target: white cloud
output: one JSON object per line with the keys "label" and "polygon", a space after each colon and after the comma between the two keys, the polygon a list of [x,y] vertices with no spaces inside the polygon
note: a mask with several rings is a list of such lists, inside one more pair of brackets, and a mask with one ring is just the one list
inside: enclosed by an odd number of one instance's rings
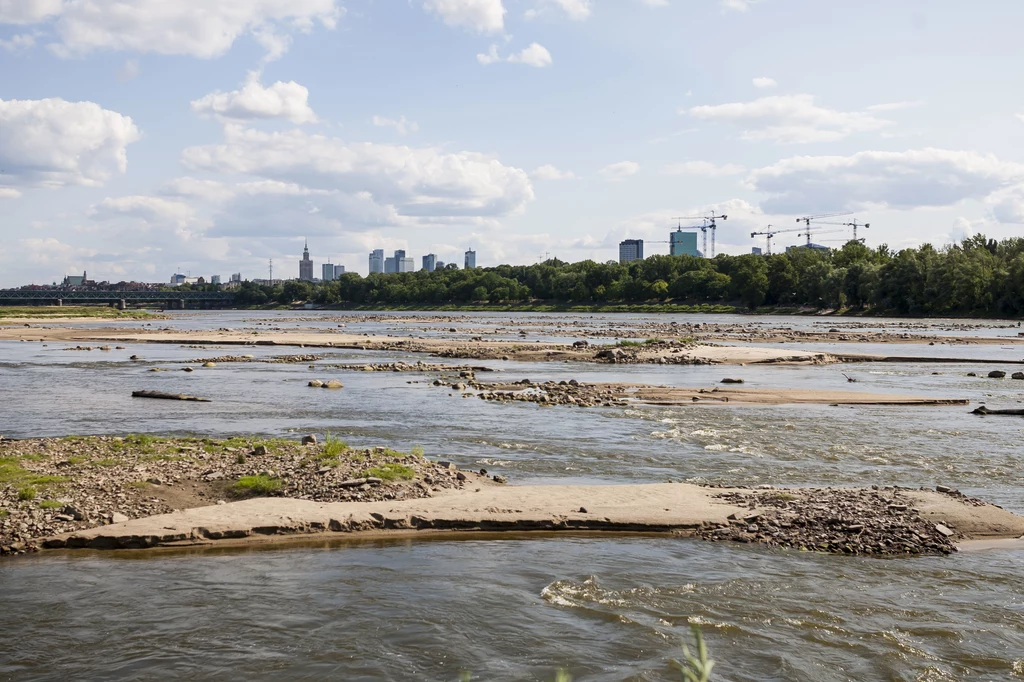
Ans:
{"label": "white cloud", "polygon": [[139,75],[140,71],[139,63],[137,59],[127,59],[117,73],[117,78],[119,82],[124,83],[134,79]]}
{"label": "white cloud", "polygon": [[[227,52],[239,37],[250,33],[272,52],[287,48],[287,39],[280,36],[280,31],[295,30],[308,32],[317,24],[333,29],[343,11],[335,0],[179,0],[77,0],[68,2],[42,3],[33,3],[40,6],[26,21],[37,21],[49,15],[58,14],[54,27],[59,40],[50,46],[60,56],[76,56],[99,50],[129,50],[144,53],[187,55],[203,58],[218,57]],[[5,0],[18,6],[24,0]],[[0,5],[0,17],[4,14],[4,5]]]}
{"label": "white cloud", "polygon": [[545,181],[552,181],[576,179],[577,176],[572,171],[563,171],[550,164],[546,164],[535,169],[530,175],[535,179]]}
{"label": "white cloud", "polygon": [[192,147],[183,150],[182,161],[186,167],[224,174],[241,174],[296,184],[313,189],[329,189],[349,193],[367,193],[378,204],[393,206],[399,215],[425,217],[491,217],[520,212],[533,197],[533,190],[526,172],[502,164],[494,158],[474,152],[449,153],[438,149],[364,143],[346,143],[337,138],[308,134],[300,130],[266,133],[230,124],[225,127],[225,139],[222,144]]}
{"label": "white cloud", "polygon": [[531,20],[539,17],[547,13],[549,9],[556,8],[562,11],[573,21],[583,21],[589,18],[592,13],[592,0],[539,0],[539,7],[528,10],[525,14],[526,20]]}
{"label": "white cloud", "polygon": [[166,196],[181,197],[190,199],[198,199],[211,202],[219,202],[228,200],[235,195],[235,190],[231,186],[219,181],[198,179],[186,176],[172,180],[165,184],[161,189],[160,193]]}
{"label": "white cloud", "polygon": [[608,181],[620,181],[639,172],[640,168],[638,163],[630,161],[623,161],[606,166],[599,171]]}
{"label": "white cloud", "polygon": [[507,61],[513,63],[520,63],[539,68],[550,66],[552,62],[551,56],[548,50],[537,43],[533,43],[519,52],[509,56]]}
{"label": "white cloud", "polygon": [[250,120],[254,119],[283,118],[297,124],[313,123],[318,120],[308,103],[308,89],[292,81],[286,82],[279,81],[265,88],[259,81],[259,72],[251,72],[247,81],[241,89],[225,93],[218,92],[212,93],[191,102],[192,110],[200,114],[213,115],[220,119]]}
{"label": "white cloud", "polygon": [[63,0],[0,0],[0,23],[16,24],[37,23],[61,12]]}
{"label": "white cloud", "polygon": [[669,5],[669,0],[637,0],[641,3],[649,7],[665,7]]}
{"label": "white cloud", "polygon": [[691,107],[680,111],[702,120],[734,124],[743,128],[741,138],[747,140],[770,140],[780,143],[804,143],[834,141],[843,139],[854,133],[877,131],[893,123],[862,112],[844,112],[815,105],[815,96],[803,94],[764,97],[753,101]]}
{"label": "white cloud", "polygon": [[1002,223],[1024,224],[1024,184],[1017,185],[998,191],[989,196],[987,201],[996,220]]}
{"label": "white cloud", "polygon": [[0,39],[0,48],[12,53],[25,52],[35,46],[35,37],[30,34],[17,34],[8,39]]}
{"label": "white cloud", "polygon": [[127,166],[127,145],[139,140],[139,131],[129,117],[104,109],[92,102],[70,102],[57,98],[39,100],[0,100],[0,148],[3,154],[4,173],[0,175],[0,184],[9,185],[58,187],[66,185],[102,185],[114,171],[124,173]]}
{"label": "white cloud", "polygon": [[[761,204],[766,211],[777,213],[796,213],[863,209],[870,207],[901,209],[948,206],[967,199],[983,200],[1024,177],[1024,164],[1004,162],[991,155],[983,155],[973,152],[926,148],[901,152],[865,151],[849,156],[807,156],[790,158],[753,171],[747,180],[750,188],[769,195]],[[1011,212],[1008,204],[999,204],[1005,216]]]}
{"label": "white cloud", "polygon": [[1016,114],[1016,117],[1023,122],[1024,122],[1024,113],[1020,113]]}
{"label": "white cloud", "polygon": [[183,226],[191,220],[194,214],[190,205],[183,202],[165,199],[158,197],[136,195],[116,198],[107,198],[98,204],[91,207],[86,213],[91,217],[98,220],[105,220],[116,217],[123,216],[139,219],[147,223],[164,223],[168,222]]}
{"label": "white cloud", "polygon": [[16,199],[22,196],[22,192],[14,188],[8,187],[0,187],[0,199]]}
{"label": "white cloud", "polygon": [[473,30],[480,33],[500,33],[504,28],[504,16],[506,11],[501,0],[424,0],[424,7],[438,15],[447,25]]}
{"label": "white cloud", "polygon": [[517,53],[513,53],[506,58],[501,57],[496,44],[491,44],[487,53],[481,53],[476,56],[479,63],[485,66],[494,63],[504,61],[511,63],[520,63],[539,68],[550,66],[552,62],[552,58],[548,50],[537,43],[533,43]]}
{"label": "white cloud", "polygon": [[775,87],[777,86],[777,82],[773,79],[768,77],[756,77],[751,81],[755,88],[763,89]]}
{"label": "white cloud", "polygon": [[720,0],[720,4],[723,9],[741,12],[746,12],[754,4],[760,0]]}
{"label": "white cloud", "polygon": [[372,119],[373,125],[379,127],[389,127],[394,128],[397,133],[404,136],[409,133],[413,133],[418,131],[419,127],[417,123],[412,121],[408,121],[404,115],[397,119],[393,119],[374,115]]}
{"label": "white cloud", "polygon": [[680,163],[668,164],[662,170],[663,173],[669,175],[694,175],[710,177],[716,177],[742,174],[746,169],[744,166],[736,164],[725,164],[719,165],[711,162],[703,161],[689,161]]}

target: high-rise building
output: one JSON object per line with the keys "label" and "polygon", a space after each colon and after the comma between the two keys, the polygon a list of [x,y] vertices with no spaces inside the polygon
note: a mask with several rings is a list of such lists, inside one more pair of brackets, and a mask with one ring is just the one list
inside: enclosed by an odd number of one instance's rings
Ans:
{"label": "high-rise building", "polygon": [[413,257],[406,257],[406,250],[396,250],[393,257],[385,258],[385,273],[396,273],[413,272],[415,268]]}
{"label": "high-rise building", "polygon": [[697,233],[694,231],[684,231],[678,229],[670,233],[670,254],[674,256],[688,255],[698,257],[701,255],[697,248]]}
{"label": "high-rise building", "polygon": [[385,258],[384,265],[384,273],[388,274],[397,273],[398,271],[398,263],[397,258],[393,256]]}
{"label": "high-rise building", "polygon": [[345,274],[346,270],[344,265],[339,265],[335,264],[333,270],[334,268],[334,278],[335,280],[339,279],[341,275]]}
{"label": "high-rise building", "polygon": [[325,282],[332,281],[336,279],[335,272],[335,265],[329,262],[322,264],[322,275],[321,279]]}
{"label": "high-rise building", "polygon": [[627,239],[619,243],[619,263],[623,264],[634,261],[644,259],[643,248],[643,240],[635,239]]}
{"label": "high-rise building", "polygon": [[385,273],[385,258],[383,249],[376,249],[369,254],[369,271],[371,274],[376,273]]}
{"label": "high-rise building", "polygon": [[242,281],[242,277],[241,273],[233,273],[230,277],[230,281],[239,283]]}
{"label": "high-rise building", "polygon": [[435,271],[437,270],[441,270],[445,269],[446,265],[444,261],[436,261],[435,267]]}
{"label": "high-rise building", "polygon": [[759,255],[757,256],[763,255],[763,250],[759,247],[752,247],[751,250],[751,254],[754,255]]}
{"label": "high-rise building", "polygon": [[212,275],[210,279],[210,283],[214,285],[220,285],[221,283],[221,276],[219,275]]}
{"label": "high-rise building", "polygon": [[299,263],[299,280],[304,281],[314,281],[314,264],[310,257],[307,242],[304,247],[303,256]]}
{"label": "high-rise building", "polygon": [[436,268],[436,254],[429,254],[422,257],[422,268],[428,272],[433,272]]}
{"label": "high-rise building", "polygon": [[467,269],[476,269],[476,252],[471,249],[465,252],[465,263],[464,267]]}

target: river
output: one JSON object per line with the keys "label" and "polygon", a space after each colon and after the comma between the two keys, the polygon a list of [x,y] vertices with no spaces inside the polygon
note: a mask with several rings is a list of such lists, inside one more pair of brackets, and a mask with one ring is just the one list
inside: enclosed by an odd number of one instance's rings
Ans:
{"label": "river", "polygon": [[[5,608],[0,649],[2,679],[146,679],[239,677],[249,679],[457,680],[464,669],[480,680],[548,680],[563,666],[579,680],[679,680],[671,666],[691,623],[701,624],[716,664],[715,680],[1024,680],[1024,552],[1011,549],[963,552],[944,559],[858,559],[666,538],[588,535],[584,537],[474,536],[465,539],[316,543],[267,549],[134,553],[67,553],[0,560],[0,601]],[[304,364],[227,364],[194,373],[145,371],[152,367],[236,351],[135,343],[114,351],[64,351],[65,343],[0,343],[0,432],[9,438],[138,432],[211,435],[337,433],[354,445],[423,446],[427,455],[505,475],[515,484],[681,480],[776,485],[950,485],[1024,514],[1024,422],[1014,418],[978,418],[963,407],[708,406],[578,409],[499,404],[453,396],[415,374],[313,371]],[[637,381],[709,387],[727,375],[743,376],[748,386],[846,389],[968,399],[995,407],[1018,406],[1024,383],[986,379],[988,365],[889,363],[830,366],[673,367],[507,363],[486,362],[509,380]],[[305,312],[185,313],[152,325],[182,328],[337,327],[330,315]],[[318,349],[323,364],[426,359],[415,355]],[[383,335],[410,333],[397,314],[346,322],[345,332]],[[140,388],[188,392],[214,398],[208,405],[131,400],[130,391]],[[955,356],[1020,360],[1024,347],[957,346]],[[458,326],[492,330],[495,337],[519,338],[502,326],[514,316],[478,314]],[[950,356],[950,346],[884,344],[886,355]],[[528,341],[572,337],[537,315],[522,315],[532,325]],[[779,317],[672,316],[676,319],[780,325]],[[312,391],[305,386],[310,377],[336,376],[346,384],[343,391]],[[1017,336],[994,321],[959,335]],[[841,326],[843,321],[783,317],[792,327]],[[603,324],[620,316],[558,316],[567,324]],[[412,325],[414,334],[427,336],[453,325],[439,322]],[[245,351],[260,356],[299,351],[259,346]],[[920,322],[871,321],[871,325],[903,325],[918,334]],[[829,350],[824,344],[789,344],[796,349]],[[873,352],[856,343],[850,352]]]}

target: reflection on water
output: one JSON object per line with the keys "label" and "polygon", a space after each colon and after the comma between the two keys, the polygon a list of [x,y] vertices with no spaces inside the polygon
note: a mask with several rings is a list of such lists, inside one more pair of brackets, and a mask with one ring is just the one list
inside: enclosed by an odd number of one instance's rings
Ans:
{"label": "reflection on water", "polygon": [[[481,679],[546,679],[563,664],[584,680],[675,680],[668,665],[689,622],[703,623],[724,680],[939,680],[1024,678],[1024,597],[1019,579],[1020,551],[993,551],[932,560],[862,560],[664,539],[588,538],[548,540],[363,543],[329,551],[309,547],[193,555],[76,555],[0,561],[0,601],[6,608],[0,675],[12,679],[215,677],[381,680],[452,680],[469,668]],[[130,432],[293,435],[330,430],[354,444],[423,445],[428,455],[503,474],[518,483],[684,480],[787,485],[948,484],[1024,513],[1023,420],[972,416],[966,407],[695,406],[582,409],[494,404],[431,387],[417,373],[340,373],[301,365],[228,364],[184,374],[177,363],[224,352],[138,344],[119,351],[68,352],[60,344],[0,343],[0,432],[9,437]],[[906,363],[828,367],[749,366],[727,370],[753,386],[832,389],[966,398],[995,407],[1018,405],[1018,382],[988,380],[979,366]],[[685,386],[714,386],[726,373],[722,368],[496,363],[494,378],[645,382]],[[284,321],[291,313],[230,313],[176,317],[172,325],[243,328],[265,319]],[[132,400],[130,391],[144,388],[205,395],[215,402],[199,404]],[[385,361],[385,355],[330,350],[319,363]],[[311,377],[340,376],[344,391],[320,392],[305,386]],[[347,322],[346,331],[387,334],[392,322]],[[912,355],[950,353],[949,347],[912,346]],[[289,353],[288,348],[246,348],[257,357]],[[500,327],[506,315],[473,322]],[[423,357],[397,354],[386,358],[413,361]],[[797,317],[792,327],[818,322]],[[1008,333],[990,326],[977,333]]]}

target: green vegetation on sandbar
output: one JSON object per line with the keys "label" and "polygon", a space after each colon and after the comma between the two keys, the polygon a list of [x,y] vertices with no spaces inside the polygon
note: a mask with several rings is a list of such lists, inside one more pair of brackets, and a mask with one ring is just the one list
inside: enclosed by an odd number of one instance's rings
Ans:
{"label": "green vegetation on sandbar", "polygon": [[122,311],[106,306],[0,306],[0,320],[7,318],[91,318],[114,319],[136,319],[152,317],[152,313],[142,310],[128,310]]}
{"label": "green vegetation on sandbar", "polygon": [[264,475],[251,475],[249,476],[243,476],[230,488],[233,495],[240,496],[262,496],[271,495],[279,491],[282,486],[281,480]]}
{"label": "green vegetation on sandbar", "polygon": [[364,474],[368,477],[374,477],[379,478],[386,482],[392,482],[398,480],[410,480],[414,478],[416,474],[415,470],[408,466],[396,463],[387,463],[367,470]]}
{"label": "green vegetation on sandbar", "polygon": [[726,313],[748,311],[786,314],[827,310],[844,314],[887,314],[921,316],[974,316],[1019,317],[1024,315],[1024,237],[996,241],[977,234],[959,243],[936,248],[930,245],[896,251],[883,244],[873,250],[854,240],[833,251],[800,248],[769,256],[720,254],[712,259],[684,256],[653,256],[629,263],[584,261],[571,264],[554,259],[539,264],[463,270],[451,265],[434,272],[360,275],[346,272],[338,280],[316,284],[294,281],[271,287],[245,282],[237,290],[236,304],[243,307],[306,302],[334,308],[363,310],[627,313]]}

